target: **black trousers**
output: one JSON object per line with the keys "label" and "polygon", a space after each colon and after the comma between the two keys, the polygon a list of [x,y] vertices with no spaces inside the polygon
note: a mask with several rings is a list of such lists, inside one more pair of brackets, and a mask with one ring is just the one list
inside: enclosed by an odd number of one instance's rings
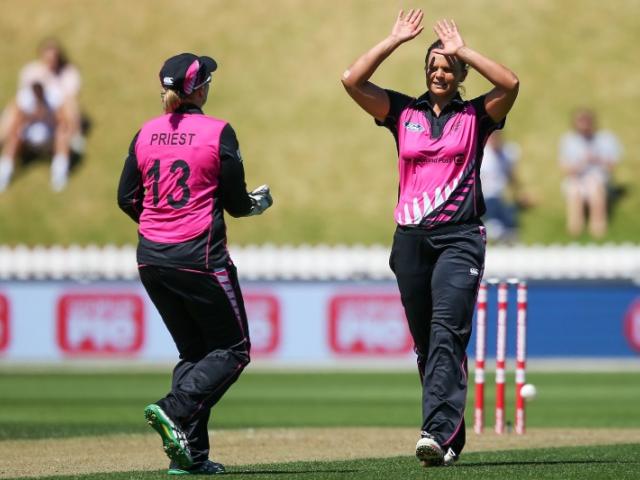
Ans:
{"label": "black trousers", "polygon": [[166,396],[156,402],[185,432],[189,441],[195,466],[208,459],[210,446],[207,426],[211,409],[236,380],[249,361],[250,344],[246,313],[234,265],[212,271],[200,272],[153,266],[142,266],[139,270],[141,281],[161,316],[174,341],[179,352],[180,360],[174,368],[171,390]]}
{"label": "black trousers", "polygon": [[390,261],[391,268],[395,273],[408,323],[414,342],[423,393],[422,412],[423,418],[422,431],[434,436],[437,442],[446,449],[450,447],[458,454],[463,450],[466,437],[464,418],[467,389],[467,366],[466,349],[470,339],[476,297],[484,266],[486,240],[483,226],[476,225],[446,226],[434,230],[400,227],[395,232]]}

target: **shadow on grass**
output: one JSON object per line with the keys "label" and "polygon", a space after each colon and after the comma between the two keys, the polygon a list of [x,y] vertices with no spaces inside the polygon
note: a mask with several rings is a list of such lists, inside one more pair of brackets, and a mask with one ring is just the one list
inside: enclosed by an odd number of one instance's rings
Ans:
{"label": "shadow on grass", "polygon": [[515,461],[493,462],[467,462],[458,464],[454,467],[457,469],[464,468],[491,467],[502,466],[542,466],[555,465],[606,464],[640,464],[640,462],[632,461],[608,460],[541,460],[535,461]]}
{"label": "shadow on grass", "polygon": [[297,470],[291,469],[293,470],[254,470],[232,471],[227,471],[224,476],[243,475],[299,475],[311,474],[313,475],[326,473],[337,474],[362,472],[361,470],[355,469],[320,469],[308,470],[310,469]]}

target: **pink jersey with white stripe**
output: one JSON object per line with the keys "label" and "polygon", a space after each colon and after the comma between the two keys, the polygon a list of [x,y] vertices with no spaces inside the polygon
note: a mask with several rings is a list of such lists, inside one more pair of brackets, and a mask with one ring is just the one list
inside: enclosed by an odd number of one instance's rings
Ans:
{"label": "pink jersey with white stripe", "polygon": [[409,107],[404,109],[397,120],[397,138],[399,154],[398,164],[399,170],[399,197],[395,212],[396,221],[400,225],[423,225],[430,226],[468,220],[456,215],[463,204],[469,205],[468,197],[473,195],[472,204],[473,212],[467,212],[461,217],[476,217],[478,214],[476,205],[477,183],[478,120],[474,106],[469,102],[465,102],[464,107],[448,120],[441,134],[436,138],[432,138],[431,126],[423,111]]}
{"label": "pink jersey with white stripe", "polygon": [[145,192],[139,226],[139,231],[142,236],[155,242],[174,244],[193,239],[209,228],[213,221],[214,194],[217,190],[220,167],[219,144],[221,133],[227,122],[205,115],[167,114],[153,119],[144,124],[138,135],[135,148],[139,169],[142,175]]}

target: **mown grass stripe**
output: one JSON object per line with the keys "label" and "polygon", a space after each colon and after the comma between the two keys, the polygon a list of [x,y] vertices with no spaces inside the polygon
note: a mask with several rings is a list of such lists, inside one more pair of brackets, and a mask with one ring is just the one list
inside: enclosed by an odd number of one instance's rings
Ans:
{"label": "mown grass stripe", "polygon": [[[347,461],[319,462],[299,462],[262,465],[251,465],[228,468],[228,475],[237,480],[342,479],[365,479],[376,480],[397,479],[422,480],[426,478],[440,480],[458,479],[475,480],[534,479],[543,480],[559,479],[568,480],[626,480],[637,479],[640,472],[640,443],[627,445],[554,448],[513,451],[481,452],[464,455],[458,464],[449,468],[444,467],[425,470],[419,466],[416,459],[409,456],[380,459],[363,459]],[[136,472],[104,473],[76,476],[29,477],[23,480],[74,480],[78,479],[97,480],[148,480],[167,477],[166,471]]]}

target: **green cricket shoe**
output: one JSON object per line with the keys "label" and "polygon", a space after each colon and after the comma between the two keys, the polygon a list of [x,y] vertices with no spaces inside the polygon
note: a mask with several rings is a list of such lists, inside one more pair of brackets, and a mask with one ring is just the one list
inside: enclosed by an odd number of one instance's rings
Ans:
{"label": "green cricket shoe", "polygon": [[201,464],[191,468],[185,469],[181,468],[177,468],[174,466],[170,467],[167,473],[170,475],[208,475],[225,474],[225,468],[222,464],[214,462],[210,460],[207,460]]}
{"label": "green cricket shoe", "polygon": [[193,460],[191,456],[186,436],[179,427],[174,424],[174,423],[158,405],[154,404],[150,404],[144,410],[144,414],[148,424],[161,436],[164,450],[171,461],[181,468],[187,469],[193,465]]}

